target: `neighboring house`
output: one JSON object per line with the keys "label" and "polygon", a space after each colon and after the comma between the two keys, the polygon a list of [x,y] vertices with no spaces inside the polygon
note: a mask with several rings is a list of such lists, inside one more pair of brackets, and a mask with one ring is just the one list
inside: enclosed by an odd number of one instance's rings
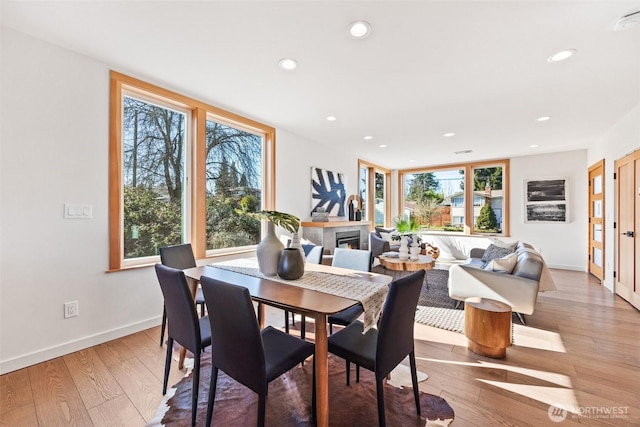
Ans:
{"label": "neighboring house", "polygon": [[[485,204],[489,203],[495,214],[500,228],[502,228],[503,190],[493,190],[488,188],[484,191],[474,191],[473,210],[474,217],[473,222],[475,224],[482,208]],[[451,206],[451,225],[464,226],[465,205],[464,200],[464,192],[460,191],[450,195],[444,199],[443,204]]]}

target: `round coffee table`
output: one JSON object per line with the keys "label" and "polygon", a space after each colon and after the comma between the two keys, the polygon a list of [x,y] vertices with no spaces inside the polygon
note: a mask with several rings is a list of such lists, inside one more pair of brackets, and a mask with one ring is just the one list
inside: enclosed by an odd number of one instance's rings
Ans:
{"label": "round coffee table", "polygon": [[381,265],[390,270],[399,271],[416,271],[422,269],[427,271],[435,267],[435,261],[432,257],[425,255],[419,255],[417,260],[401,260],[396,257],[379,256],[379,261]]}

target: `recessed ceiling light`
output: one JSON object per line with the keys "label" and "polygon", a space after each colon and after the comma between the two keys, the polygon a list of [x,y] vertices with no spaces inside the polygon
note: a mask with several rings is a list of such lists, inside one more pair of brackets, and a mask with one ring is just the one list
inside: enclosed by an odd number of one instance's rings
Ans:
{"label": "recessed ceiling light", "polygon": [[379,145],[379,148],[385,148],[388,146],[386,144],[383,144]]}
{"label": "recessed ceiling light", "polygon": [[326,119],[328,121],[336,121],[336,117],[334,116],[327,116]]}
{"label": "recessed ceiling light", "polygon": [[448,133],[443,134],[443,137],[450,137],[455,136],[455,133],[450,132]]}
{"label": "recessed ceiling light", "polygon": [[288,58],[284,58],[279,61],[279,64],[280,68],[287,70],[292,70],[296,68],[297,67],[297,63],[294,59]]}
{"label": "recessed ceiling light", "polygon": [[371,27],[369,23],[365,21],[360,20],[353,22],[349,25],[349,33],[353,38],[360,39],[367,37],[371,31]]}
{"label": "recessed ceiling light", "polygon": [[577,53],[577,50],[573,49],[567,49],[558,52],[554,54],[547,58],[548,63],[549,62],[557,62],[565,60],[569,58]]}
{"label": "recessed ceiling light", "polygon": [[363,139],[366,140],[372,140],[373,138],[373,136],[367,135],[366,137],[365,135]]}
{"label": "recessed ceiling light", "polygon": [[540,116],[542,117],[538,117],[536,120],[540,122],[547,121],[551,119],[551,116]]}
{"label": "recessed ceiling light", "polygon": [[416,161],[414,159],[410,159],[409,162],[412,163]]}
{"label": "recessed ceiling light", "polygon": [[455,151],[454,154],[467,154],[472,153],[473,150],[462,150],[458,151]]}
{"label": "recessed ceiling light", "polygon": [[533,144],[528,147],[532,148],[536,148],[540,146],[537,144]]}

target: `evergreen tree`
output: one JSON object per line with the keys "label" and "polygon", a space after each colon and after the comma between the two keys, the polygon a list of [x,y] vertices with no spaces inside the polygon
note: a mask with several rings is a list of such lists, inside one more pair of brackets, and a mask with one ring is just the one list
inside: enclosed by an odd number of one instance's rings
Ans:
{"label": "evergreen tree", "polygon": [[490,186],[494,190],[502,190],[502,167],[493,167],[491,168],[479,168],[474,170],[474,190],[479,191],[484,191],[486,186]]}
{"label": "evergreen tree", "polygon": [[430,200],[434,200],[438,203],[442,203],[443,196],[437,191],[440,186],[439,180],[435,176],[434,172],[415,174],[409,186],[406,199],[412,201],[421,202],[425,203]]}
{"label": "evergreen tree", "polygon": [[489,203],[485,203],[481,209],[480,214],[477,220],[476,227],[480,230],[495,230],[498,228],[497,219],[495,213],[491,207]]}

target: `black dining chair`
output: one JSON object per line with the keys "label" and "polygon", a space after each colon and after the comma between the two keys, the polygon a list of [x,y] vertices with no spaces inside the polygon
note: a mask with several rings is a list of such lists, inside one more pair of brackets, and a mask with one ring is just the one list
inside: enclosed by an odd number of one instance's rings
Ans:
{"label": "black dining chair", "polygon": [[166,393],[172,358],[174,341],[181,345],[193,353],[194,357],[194,362],[192,388],[192,426],[195,425],[196,418],[200,371],[201,352],[211,344],[211,332],[209,319],[207,316],[198,318],[192,296],[183,271],[157,263],[155,269],[164,298],[168,322],[168,337],[163,384],[163,395]]}
{"label": "black dining chair", "polygon": [[[314,354],[315,348],[313,344],[290,335],[270,326],[260,330],[249,291],[243,287],[219,281],[203,275],[201,282],[208,310],[212,336],[212,349],[211,354],[212,368],[207,411],[206,425],[210,426],[215,399],[218,371],[221,370],[229,376],[258,394],[258,426],[264,426],[267,390],[270,382]],[[313,372],[312,408],[315,419],[315,365]]]}
{"label": "black dining chair", "polygon": [[[187,268],[196,267],[196,262],[190,242],[185,244],[173,245],[159,248],[159,254],[163,265],[182,270]],[[204,298],[201,289],[197,287],[195,301],[196,305],[200,307],[200,315],[201,317],[205,316],[205,307]],[[163,306],[163,315],[161,329],[160,346],[163,345],[167,319],[166,310]]]}
{"label": "black dining chair", "polygon": [[[305,262],[312,264],[321,264],[323,255],[323,246],[316,245],[310,244],[301,244],[302,247],[305,253]],[[306,330],[306,320],[304,315],[301,315],[301,339],[305,340]],[[285,332],[289,334],[289,315],[290,311],[286,310],[284,311],[285,317]],[[295,313],[291,313],[291,325],[295,327]]]}
{"label": "black dining chair", "polygon": [[[371,251],[367,250],[354,249],[336,248],[333,254],[332,266],[367,272],[371,272],[372,256]],[[333,335],[333,324],[345,326],[350,324],[363,314],[364,310],[361,304],[358,304],[328,317],[327,321],[329,325],[329,333]]]}
{"label": "black dining chair", "polygon": [[363,322],[355,321],[343,329],[328,337],[328,348],[329,352],[346,360],[347,385],[349,385],[350,367],[351,362],[375,373],[376,382],[379,425],[385,427],[384,394],[384,380],[393,369],[408,355],[417,414],[421,415],[414,347],[414,321],[417,304],[425,274],[425,270],[418,270],[410,275],[393,281],[390,285],[389,291],[383,308],[380,323],[378,329],[371,328],[363,335]]}

